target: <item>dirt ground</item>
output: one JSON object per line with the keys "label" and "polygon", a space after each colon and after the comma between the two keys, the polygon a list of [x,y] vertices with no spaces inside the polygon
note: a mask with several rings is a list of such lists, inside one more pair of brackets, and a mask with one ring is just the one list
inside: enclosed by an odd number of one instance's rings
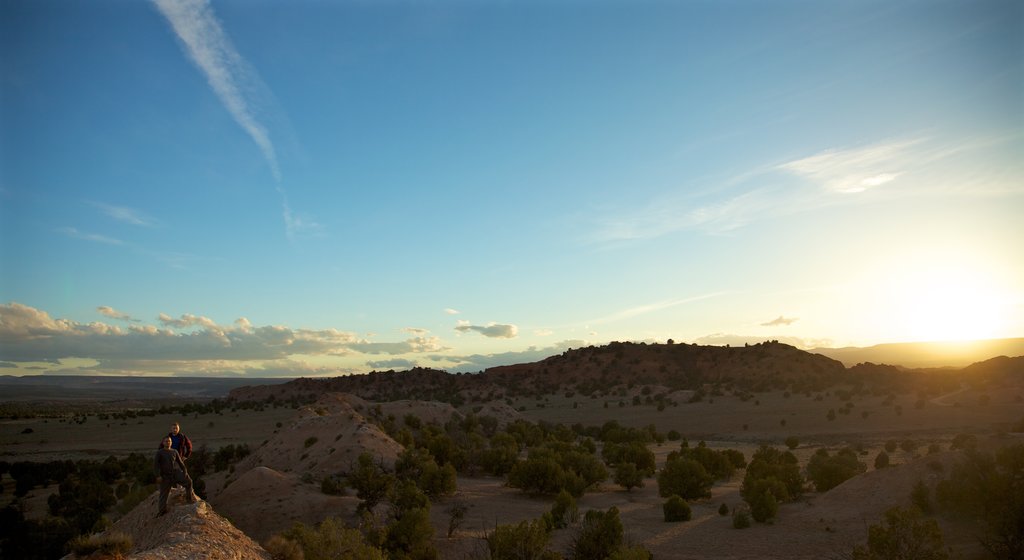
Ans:
{"label": "dirt ground", "polygon": [[[713,488],[711,499],[692,503],[693,520],[681,523],[664,523],[655,478],[647,479],[644,487],[628,492],[609,482],[579,500],[580,510],[618,508],[630,542],[647,547],[658,558],[833,558],[865,539],[867,525],[878,522],[886,508],[909,503],[909,491],[917,481],[929,475],[925,465],[938,460],[953,461],[951,452],[928,456],[928,445],[935,442],[945,451],[954,435],[966,432],[984,439],[1003,434],[1024,417],[1023,388],[1014,387],[985,393],[968,388],[918,404],[917,396],[904,396],[886,404],[884,397],[855,397],[851,407],[833,394],[785,395],[780,392],[759,394],[746,401],[733,396],[719,396],[700,402],[657,410],[653,405],[632,406],[632,397],[610,399],[555,395],[512,403],[527,420],[598,425],[613,419],[627,426],[655,425],[662,434],[676,429],[694,445],[702,438],[713,448],[737,448],[748,458],[763,442],[779,446],[788,435],[801,440],[795,452],[803,465],[818,447],[861,446],[868,471],[825,494],[807,494],[802,500],[782,506],[776,523],[735,530],[730,517],[717,514],[721,503],[733,508],[742,502],[738,492],[743,472]],[[256,449],[264,441],[282,437],[301,416],[299,411],[281,408],[179,418],[165,415],[106,424],[91,416],[84,425],[50,418],[0,421],[0,461],[96,458],[136,451],[150,453],[171,422],[178,421],[194,442],[215,449],[223,445],[245,443]],[[212,506],[259,542],[297,521],[315,522],[319,516],[335,515],[355,524],[355,497],[325,497],[314,484],[300,482],[301,464],[287,472],[250,465],[225,490],[214,476],[207,482],[221,494],[210,496]],[[504,486],[503,479],[459,477],[457,494],[433,505],[432,513],[437,545],[445,559],[487,558],[484,534],[498,525],[537,518],[551,507],[551,497],[533,497]],[[913,440],[920,446],[913,452],[898,450],[890,455],[895,468],[872,470],[873,461],[885,440]],[[967,559],[978,553],[971,536],[948,526],[946,543]],[[466,518],[450,540],[446,535],[449,522],[448,508],[457,501],[469,506]],[[554,533],[551,547],[564,553],[571,544],[573,527]],[[660,465],[679,442],[668,441],[652,447]],[[42,505],[49,490],[39,489],[29,494],[28,503]],[[837,411],[835,420],[825,418],[831,408]],[[1002,437],[1021,442],[1020,434]]]}

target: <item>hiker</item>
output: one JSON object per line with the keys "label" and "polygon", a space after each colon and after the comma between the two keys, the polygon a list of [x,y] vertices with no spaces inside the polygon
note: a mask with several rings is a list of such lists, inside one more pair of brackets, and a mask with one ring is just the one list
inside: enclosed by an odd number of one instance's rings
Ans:
{"label": "hiker", "polygon": [[192,453],[192,443],[188,437],[180,431],[180,426],[177,422],[171,425],[171,430],[168,435],[172,440],[171,448],[177,451],[182,460],[187,460]]}
{"label": "hiker", "polygon": [[164,515],[167,511],[167,501],[170,489],[175,484],[180,484],[186,489],[186,499],[189,504],[194,502],[198,499],[194,493],[192,481],[187,472],[185,465],[178,452],[172,448],[172,438],[169,434],[162,441],[161,448],[155,453],[154,466],[160,488],[159,505],[157,517]]}

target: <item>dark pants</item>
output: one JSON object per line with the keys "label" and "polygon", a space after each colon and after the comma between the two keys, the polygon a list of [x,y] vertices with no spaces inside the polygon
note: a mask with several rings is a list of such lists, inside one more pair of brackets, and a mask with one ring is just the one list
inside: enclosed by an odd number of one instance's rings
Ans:
{"label": "dark pants", "polygon": [[167,503],[169,492],[173,485],[180,484],[185,488],[188,501],[194,501],[196,498],[193,489],[192,481],[189,475],[179,470],[175,470],[172,475],[162,474],[160,484],[159,508],[157,513],[161,514],[167,512]]}

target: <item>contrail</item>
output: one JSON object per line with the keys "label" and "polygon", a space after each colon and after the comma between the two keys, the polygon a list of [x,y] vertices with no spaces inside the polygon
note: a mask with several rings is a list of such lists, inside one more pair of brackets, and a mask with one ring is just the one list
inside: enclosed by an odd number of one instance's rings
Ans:
{"label": "contrail", "polygon": [[258,84],[259,80],[234,48],[206,0],[153,0],[159,11],[169,22],[188,55],[205,75],[210,85],[234,119],[255,142],[263,154],[276,181],[280,183],[281,177],[273,144],[266,129],[255,117],[242,88],[247,84]]}

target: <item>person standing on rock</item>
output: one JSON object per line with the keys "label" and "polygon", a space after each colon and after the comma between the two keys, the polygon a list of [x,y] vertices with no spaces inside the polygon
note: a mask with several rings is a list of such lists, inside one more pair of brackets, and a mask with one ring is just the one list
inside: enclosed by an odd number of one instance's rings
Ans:
{"label": "person standing on rock", "polygon": [[177,451],[182,460],[187,460],[190,456],[192,452],[192,442],[185,434],[181,432],[179,423],[175,423],[171,425],[171,429],[168,435],[172,440],[171,448]]}
{"label": "person standing on rock", "polygon": [[175,484],[180,484],[186,489],[186,499],[189,504],[195,502],[197,498],[193,490],[192,481],[187,472],[184,462],[178,452],[172,448],[172,438],[169,434],[162,441],[162,447],[155,453],[154,466],[160,490],[159,500],[158,517],[167,513],[167,502],[170,489]]}

